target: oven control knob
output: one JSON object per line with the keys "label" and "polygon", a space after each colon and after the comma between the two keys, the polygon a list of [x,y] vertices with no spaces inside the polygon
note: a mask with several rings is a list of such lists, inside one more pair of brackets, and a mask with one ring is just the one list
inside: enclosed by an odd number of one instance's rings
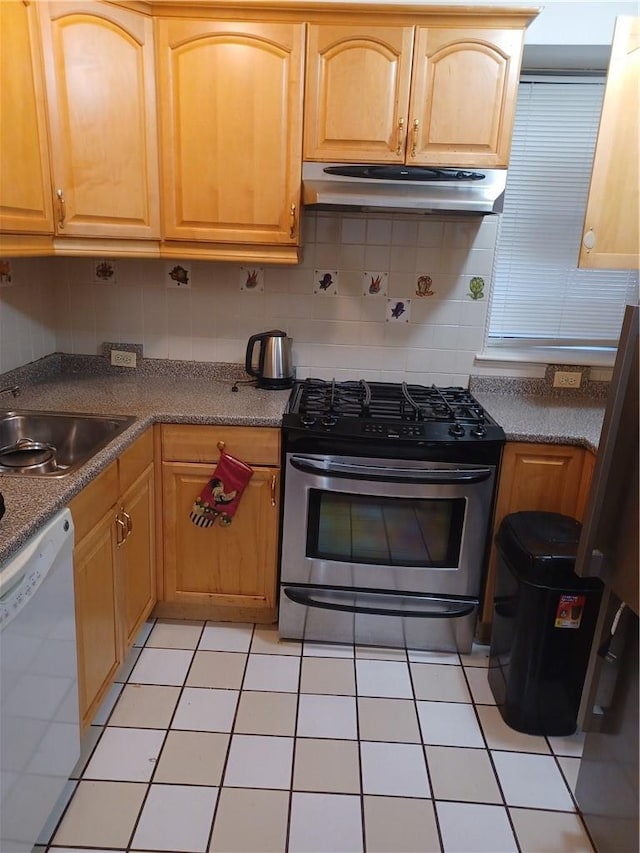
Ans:
{"label": "oven control knob", "polygon": [[460,437],[464,436],[465,432],[463,425],[459,423],[455,423],[450,426],[449,431],[450,434],[455,437]]}
{"label": "oven control knob", "polygon": [[485,426],[480,424],[471,429],[471,435],[479,439],[485,437],[487,433]]}
{"label": "oven control knob", "polygon": [[316,418],[311,415],[301,415],[301,422],[304,427],[309,427],[313,426],[316,422]]}
{"label": "oven control knob", "polygon": [[321,418],[321,423],[323,427],[327,428],[331,428],[335,426],[338,422],[336,417],[332,415],[326,415]]}

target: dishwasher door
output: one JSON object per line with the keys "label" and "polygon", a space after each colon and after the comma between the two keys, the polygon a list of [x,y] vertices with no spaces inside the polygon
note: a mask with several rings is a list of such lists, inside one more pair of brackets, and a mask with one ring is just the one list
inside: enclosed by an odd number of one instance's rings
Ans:
{"label": "dishwasher door", "polygon": [[30,853],[59,798],[80,753],[80,737],[73,579],[73,524],[70,512],[64,509],[56,515],[7,562],[0,567],[0,850]]}

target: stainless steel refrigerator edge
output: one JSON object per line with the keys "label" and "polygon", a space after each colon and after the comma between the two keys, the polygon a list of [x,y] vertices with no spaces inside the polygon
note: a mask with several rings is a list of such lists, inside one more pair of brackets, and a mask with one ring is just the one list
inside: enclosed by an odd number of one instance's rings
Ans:
{"label": "stainless steel refrigerator edge", "polygon": [[590,661],[581,710],[582,726],[587,733],[576,786],[576,798],[598,853],[638,850],[638,722],[639,504],[638,499],[639,431],[638,306],[627,306],[607,404],[591,490],[576,560],[576,573],[585,576],[599,576],[605,584],[605,595]]}

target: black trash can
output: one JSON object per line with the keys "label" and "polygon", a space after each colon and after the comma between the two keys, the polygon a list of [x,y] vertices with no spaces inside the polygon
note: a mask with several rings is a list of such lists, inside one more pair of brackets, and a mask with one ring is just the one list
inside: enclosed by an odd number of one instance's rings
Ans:
{"label": "black trash can", "polygon": [[510,727],[524,733],[566,737],[576,731],[579,706],[602,594],[602,582],[596,578],[580,578],[574,573],[575,559],[582,525],[572,518],[555,513],[537,512],[518,512],[505,517],[495,538],[499,556],[495,589],[490,654],[489,683],[503,718]]}

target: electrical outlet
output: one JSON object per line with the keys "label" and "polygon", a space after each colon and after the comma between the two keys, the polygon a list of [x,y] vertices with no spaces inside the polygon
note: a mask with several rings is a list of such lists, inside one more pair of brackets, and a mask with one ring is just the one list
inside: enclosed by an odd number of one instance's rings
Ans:
{"label": "electrical outlet", "polygon": [[556,371],[554,375],[553,384],[553,388],[579,388],[581,384],[582,374],[580,371]]}
{"label": "electrical outlet", "polygon": [[137,361],[137,356],[135,352],[112,349],[110,355],[111,356],[110,361],[111,365],[124,367],[135,368]]}

